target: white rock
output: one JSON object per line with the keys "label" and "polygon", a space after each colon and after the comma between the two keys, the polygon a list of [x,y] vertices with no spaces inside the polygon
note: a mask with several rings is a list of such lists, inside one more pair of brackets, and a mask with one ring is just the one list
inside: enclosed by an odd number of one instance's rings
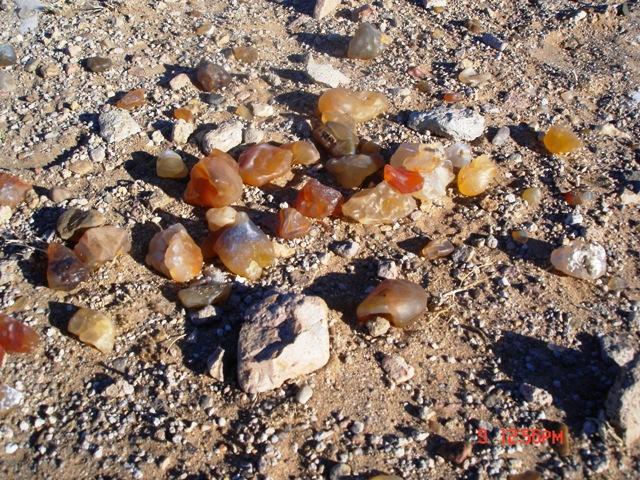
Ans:
{"label": "white rock", "polygon": [[394,279],[398,278],[399,273],[399,269],[396,263],[392,261],[381,261],[378,266],[377,276],[381,278],[390,279]]}
{"label": "white rock", "polygon": [[346,85],[350,83],[350,78],[329,64],[316,63],[311,53],[307,58],[306,71],[310,78],[316,82],[316,83],[335,88],[341,85]]}
{"label": "white rock", "polygon": [[92,148],[89,152],[89,156],[92,161],[97,163],[101,163],[105,159],[106,155],[106,149],[103,147],[95,147],[97,148]]}
{"label": "white rock", "polygon": [[250,126],[244,130],[243,139],[245,144],[255,144],[259,143],[264,139],[265,133],[261,130],[253,126]]}
{"label": "white rock", "polygon": [[558,270],[568,275],[586,280],[594,280],[605,274],[607,267],[607,258],[606,253],[603,247],[594,243],[589,243],[581,239],[577,239],[568,245],[560,247],[552,251],[550,259],[553,266]]}
{"label": "white rock", "polygon": [[451,139],[457,141],[462,140],[471,141],[479,137],[483,134],[485,126],[485,120],[483,116],[473,110],[467,109],[460,109],[443,106],[428,111],[420,112],[410,112],[407,124],[408,127],[421,133],[428,131],[435,135]]}
{"label": "white rock", "polygon": [[504,126],[499,128],[493,138],[491,142],[494,146],[501,146],[505,144],[510,138],[510,130],[508,126]]}
{"label": "white rock", "polygon": [[215,149],[216,149],[226,152],[239,145],[242,143],[243,135],[243,127],[241,122],[233,121],[229,121],[222,124],[215,130],[210,131],[204,134],[202,138],[201,147],[204,154],[208,155]]}
{"label": "white rock", "polygon": [[3,413],[17,406],[22,402],[23,398],[23,393],[9,386],[4,384],[0,384],[0,413]]}
{"label": "white rock", "polygon": [[626,188],[620,196],[620,200],[623,205],[635,205],[640,204],[640,194],[639,194],[627,189]]}
{"label": "white rock", "polygon": [[222,347],[217,347],[215,351],[207,358],[207,371],[210,376],[219,382],[224,383],[223,363],[223,359],[225,351]]}
{"label": "white rock", "polygon": [[411,379],[415,374],[415,369],[410,365],[406,361],[401,355],[385,355],[382,361],[382,368],[392,383],[396,385],[403,383]]}
{"label": "white rock", "polygon": [[279,387],[287,380],[316,371],[328,362],[330,354],[330,342],[328,324],[328,308],[324,300],[319,297],[296,294],[274,294],[253,307],[245,314],[245,322],[241,328],[238,345],[238,381],[244,392],[255,393],[268,391]]}
{"label": "white rock", "polygon": [[599,337],[599,341],[601,350],[602,358],[606,360],[610,360],[616,363],[618,366],[623,367],[631,362],[635,358],[637,350],[637,344],[631,335],[626,336],[621,334],[610,334]]}
{"label": "white rock", "polygon": [[123,110],[116,109],[103,112],[99,117],[100,135],[107,143],[116,143],[139,133],[141,129],[137,122],[133,119],[129,113]]}
{"label": "white rock", "polygon": [[12,215],[12,211],[11,207],[4,205],[0,207],[0,224],[5,223],[10,219]]}
{"label": "white rock", "polygon": [[425,8],[429,9],[436,8],[445,8],[447,5],[447,0],[423,0],[423,4]]}
{"label": "white rock", "polygon": [[607,414],[611,422],[616,428],[622,436],[628,448],[640,439],[640,356],[626,366],[619,374],[610,390],[606,402],[606,408]]}
{"label": "white rock", "polygon": [[553,397],[550,393],[543,389],[539,388],[527,383],[521,384],[519,389],[521,393],[527,402],[531,403],[535,403],[541,406],[546,406],[551,405],[553,401]]}
{"label": "white rock", "polygon": [[172,78],[169,83],[171,90],[177,91],[187,87],[192,86],[192,83],[189,77],[186,73],[181,73]]}
{"label": "white rock", "polygon": [[316,0],[316,4],[314,10],[314,18],[319,20],[332,13],[340,4],[342,0]]}
{"label": "white rock", "polygon": [[175,144],[179,145],[183,145],[187,143],[191,135],[194,131],[194,125],[181,119],[173,124],[172,136],[172,140]]}
{"label": "white rock", "polygon": [[252,109],[253,113],[256,117],[265,118],[272,117],[275,113],[274,107],[268,104],[258,103],[252,103]]}
{"label": "white rock", "polygon": [[306,385],[301,386],[296,394],[296,401],[301,404],[305,404],[311,399],[313,394],[313,390],[309,385],[305,384]]}
{"label": "white rock", "polygon": [[355,241],[347,240],[348,241],[339,242],[332,245],[332,249],[335,253],[341,257],[346,258],[352,258],[356,256],[361,246]]}

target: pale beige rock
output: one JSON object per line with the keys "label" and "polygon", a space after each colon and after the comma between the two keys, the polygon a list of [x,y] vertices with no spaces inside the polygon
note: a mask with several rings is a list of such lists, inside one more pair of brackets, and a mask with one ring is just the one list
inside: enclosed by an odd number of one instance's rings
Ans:
{"label": "pale beige rock", "polygon": [[332,13],[336,10],[341,3],[341,0],[317,0],[314,11],[314,18],[319,20],[323,18]]}
{"label": "pale beige rock", "polygon": [[68,331],[77,336],[79,340],[95,347],[103,353],[107,354],[111,352],[114,347],[116,330],[114,322],[107,316],[100,311],[84,308],[80,308],[68,323]]}

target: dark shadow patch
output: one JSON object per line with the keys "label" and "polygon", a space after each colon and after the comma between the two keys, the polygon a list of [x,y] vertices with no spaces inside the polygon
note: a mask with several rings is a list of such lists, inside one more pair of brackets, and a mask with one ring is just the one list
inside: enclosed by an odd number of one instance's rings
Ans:
{"label": "dark shadow patch", "polygon": [[344,35],[334,34],[315,34],[306,32],[303,32],[295,34],[296,39],[300,44],[308,46],[317,52],[339,58],[345,58],[350,37]]}
{"label": "dark shadow patch", "polygon": [[277,95],[274,99],[279,103],[285,105],[292,111],[304,115],[314,115],[316,111],[317,107],[318,96],[307,92],[297,91],[292,92],[288,92]]}
{"label": "dark shadow patch", "polygon": [[66,336],[70,336],[67,326],[70,319],[80,308],[72,304],[62,302],[52,301],[48,303],[48,311],[49,309],[48,319],[50,324]]}

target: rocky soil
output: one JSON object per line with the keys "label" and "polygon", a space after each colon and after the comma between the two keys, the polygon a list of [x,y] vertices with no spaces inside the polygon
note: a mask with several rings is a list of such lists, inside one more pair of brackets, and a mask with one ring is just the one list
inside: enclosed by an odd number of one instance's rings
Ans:
{"label": "rocky soil", "polygon": [[[24,393],[21,404],[0,417],[0,478],[367,479],[384,472],[405,478],[501,478],[536,469],[543,478],[640,478],[639,449],[629,439],[640,425],[638,347],[640,324],[638,193],[640,189],[640,6],[637,1],[506,0],[427,2],[408,0],[344,1],[322,20],[313,18],[314,2],[306,0],[170,0],[142,2],[71,0],[46,3],[38,13],[17,12],[13,0],[0,0],[0,44],[11,43],[18,63],[0,70],[0,168],[33,183],[34,189],[14,211],[1,210],[0,305],[3,311],[37,330],[42,342],[33,354],[7,356],[2,367],[2,382]],[[463,197],[452,184],[444,201],[424,204],[408,217],[388,226],[366,226],[334,217],[315,221],[308,237],[279,242],[293,250],[253,283],[231,274],[217,261],[204,268],[207,275],[233,283],[230,299],[196,318],[177,301],[179,286],[144,264],[150,239],[157,232],[179,221],[198,242],[208,234],[203,209],[187,205],[182,198],[187,180],[160,179],[155,172],[156,155],[172,147],[192,166],[201,156],[203,134],[230,120],[230,131],[222,141],[236,158],[248,143],[309,139],[318,97],[325,89],[306,74],[308,53],[316,63],[332,65],[320,73],[353,89],[381,91],[392,101],[388,113],[359,127],[359,134],[382,145],[387,159],[400,142],[434,142],[433,136],[406,127],[412,112],[439,108],[447,91],[462,94],[459,104],[485,117],[483,135],[471,143],[475,155],[490,154],[500,174],[483,196]],[[275,291],[321,297],[328,306],[330,357],[325,366],[264,393],[244,394],[237,377],[239,336],[247,314],[271,299]],[[132,248],[70,293],[47,288],[45,251],[61,214],[71,207],[92,208],[132,233]],[[379,322],[368,329],[356,323],[356,307],[383,278],[404,278],[422,285],[429,295],[429,310],[407,330]],[[286,185],[245,188],[239,207],[272,236],[277,211],[290,204],[308,176],[337,187],[321,164],[297,168]],[[564,275],[551,268],[550,251],[578,237],[599,243],[607,253],[608,273],[594,282]],[[103,311],[115,321],[117,334],[113,352],[107,355],[78,341],[66,326],[80,307]],[[363,16],[392,40],[371,61],[345,59],[346,46]],[[203,58],[227,66],[232,83],[216,94],[201,93],[188,78]],[[502,445],[503,431],[509,428],[563,429],[570,441],[562,445]],[[555,122],[571,126],[586,146],[567,156],[550,155],[539,139]],[[110,114],[125,91],[144,88],[148,102],[125,119]],[[456,248],[447,258],[429,262],[418,254],[429,240],[448,237]],[[596,197],[591,205],[570,206],[562,194],[583,186]],[[172,118],[173,109],[189,104],[195,110],[195,132]],[[462,85],[457,74],[468,66],[489,77],[480,87]],[[237,46],[254,46],[260,55],[256,63],[240,63],[231,52]],[[542,204],[533,207],[520,199],[524,189],[534,186],[542,189]],[[87,67],[88,57],[108,57],[114,66],[98,74]],[[531,238],[524,246],[511,240],[513,229],[527,229]],[[121,128],[105,135],[105,117]]]}

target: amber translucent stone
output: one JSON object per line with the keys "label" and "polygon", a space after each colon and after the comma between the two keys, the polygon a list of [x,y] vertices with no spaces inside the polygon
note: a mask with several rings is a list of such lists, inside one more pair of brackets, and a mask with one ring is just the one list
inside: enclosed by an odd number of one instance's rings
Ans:
{"label": "amber translucent stone", "polygon": [[232,272],[252,280],[256,280],[261,276],[263,268],[270,266],[275,261],[275,252],[271,240],[251,221],[246,213],[238,212],[235,223],[221,231],[215,243],[215,251],[224,265]]}
{"label": "amber translucent stone", "polygon": [[277,147],[267,144],[258,144],[249,148],[241,154],[238,161],[240,174],[245,184],[256,186],[262,186],[278,178],[287,174],[291,169],[293,153],[290,150]]}
{"label": "amber translucent stone", "polygon": [[355,120],[350,116],[341,112],[333,111],[322,113],[321,117],[322,123],[326,124],[330,122],[340,123],[348,127],[355,132],[357,124]]}
{"label": "amber translucent stone", "polygon": [[111,318],[99,311],[85,308],[80,308],[69,321],[68,330],[73,335],[77,336],[79,340],[94,347],[105,354],[111,353],[114,347],[116,330],[115,325]]}
{"label": "amber translucent stone", "polygon": [[444,238],[445,239],[436,239],[429,242],[421,251],[421,255],[429,260],[433,260],[445,257],[451,254],[455,249],[454,245],[448,239]]}
{"label": "amber translucent stone", "polygon": [[415,201],[411,195],[400,194],[383,181],[373,188],[365,189],[358,192],[354,195],[342,205],[342,213],[346,216],[352,218],[360,223],[369,225],[378,224],[392,223],[410,214],[417,206]]}
{"label": "amber translucent stone", "polygon": [[307,234],[311,227],[311,223],[307,217],[306,217],[297,210],[293,208],[285,208],[280,210],[278,217],[277,236],[284,239],[290,239],[300,237]]}
{"label": "amber translucent stone", "polygon": [[230,83],[232,79],[230,74],[221,66],[207,61],[202,61],[196,69],[196,78],[202,90],[209,92],[220,90]]}
{"label": "amber translucent stone", "polygon": [[0,173],[0,205],[7,206],[14,208],[23,201],[26,194],[33,187],[28,183],[15,176],[4,173]]}
{"label": "amber translucent stone", "polygon": [[53,289],[69,291],[74,289],[81,283],[88,279],[89,275],[89,270],[81,261],[72,250],[58,243],[52,243],[48,245],[47,254],[48,259],[47,278],[49,287]]}
{"label": "amber translucent stone", "polygon": [[209,230],[213,232],[218,230],[226,226],[234,223],[236,218],[237,212],[234,208],[227,206],[226,207],[214,208],[208,209],[205,215]]}
{"label": "amber translucent stone", "polygon": [[96,268],[101,265],[112,260],[119,254],[129,252],[131,248],[131,238],[129,232],[122,228],[114,226],[103,226],[87,230],[82,236],[74,248],[74,251],[80,260],[90,268]]}
{"label": "amber translucent stone", "polygon": [[567,154],[583,146],[582,141],[569,129],[558,125],[554,125],[548,129],[544,136],[543,142],[548,151],[555,154]]}
{"label": "amber translucent stone", "polygon": [[517,243],[522,244],[526,244],[529,239],[529,235],[527,231],[523,229],[517,229],[512,231],[511,235],[513,240]]}
{"label": "amber translucent stone", "polygon": [[445,92],[443,95],[443,100],[448,103],[456,103],[461,101],[464,99],[464,95],[460,93],[456,92]]}
{"label": "amber translucent stone", "polygon": [[193,113],[190,109],[185,107],[180,107],[182,108],[177,108],[173,111],[173,115],[175,119],[179,120],[183,120],[190,123],[193,123],[194,119],[194,117]]}
{"label": "amber translucent stone", "polygon": [[222,303],[228,299],[232,289],[231,284],[227,283],[212,282],[207,284],[197,285],[183,289],[178,292],[178,296],[182,304],[188,308],[201,308],[209,305]]}
{"label": "amber translucent stone", "polygon": [[130,91],[124,95],[121,99],[117,101],[116,106],[119,108],[127,110],[133,110],[142,106],[146,104],[146,98],[144,89],[138,88]]}
{"label": "amber translucent stone", "polygon": [[314,137],[322,147],[328,151],[331,155],[336,157],[350,155],[354,154],[359,143],[359,139],[353,129],[346,124],[330,121],[330,122],[316,126],[312,132]]}
{"label": "amber translucent stone", "polygon": [[189,175],[189,171],[185,163],[179,154],[171,150],[166,150],[158,156],[156,163],[156,174],[162,178],[184,178]]}
{"label": "amber translucent stone", "polygon": [[594,193],[584,188],[577,188],[568,192],[564,193],[564,198],[567,203],[572,206],[587,206],[591,205],[595,201],[595,197]]}
{"label": "amber translucent stone", "polygon": [[627,284],[626,280],[621,277],[617,276],[612,276],[607,283],[607,288],[611,291],[620,291],[626,289],[628,286],[628,282]]}
{"label": "amber translucent stone", "polygon": [[377,316],[382,316],[386,318],[396,327],[405,328],[410,326],[415,320],[421,316],[426,309],[429,296],[421,286],[410,281],[398,279],[388,279],[379,284],[364,300],[357,308],[357,317],[360,322],[364,322],[370,318]]}
{"label": "amber translucent stone", "polygon": [[343,200],[342,194],[338,191],[330,187],[326,186],[314,179],[310,179],[298,193],[293,206],[301,213],[307,217],[314,218],[325,218],[335,213]]}
{"label": "amber translucent stone", "polygon": [[362,59],[369,60],[375,58],[381,51],[383,47],[382,37],[382,33],[371,24],[367,22],[363,22],[359,26],[351,40],[348,47],[347,56],[354,59]]}
{"label": "amber translucent stone", "polygon": [[323,122],[326,122],[324,116],[332,113],[339,113],[348,116],[358,123],[365,122],[372,119],[385,112],[388,108],[388,100],[382,93],[369,91],[358,92],[343,88],[334,88],[328,90],[320,96],[318,103],[318,109],[321,115]]}
{"label": "amber translucent stone", "polygon": [[292,163],[294,164],[309,165],[317,162],[320,158],[320,154],[315,146],[311,142],[305,141],[297,141],[286,144],[282,144],[281,148],[286,149],[292,152]]}
{"label": "amber translucent stone", "polygon": [[192,168],[189,182],[185,191],[184,198],[186,202],[193,205],[209,207],[220,207],[229,205],[239,200],[242,196],[243,182],[239,172],[238,164],[231,156],[219,150],[213,150],[209,156],[202,159]]}
{"label": "amber translucent stone", "polygon": [[540,205],[542,197],[542,193],[540,189],[536,187],[531,187],[524,190],[522,194],[522,199],[530,205],[535,206]]}
{"label": "amber translucent stone", "polygon": [[345,188],[353,188],[361,186],[365,179],[379,170],[385,164],[381,157],[358,154],[330,159],[325,165],[326,169],[333,174],[340,185]]}
{"label": "amber translucent stone", "polygon": [[256,48],[252,47],[239,46],[234,48],[233,51],[234,57],[238,60],[244,63],[253,63],[257,61],[259,57],[258,51]]}
{"label": "amber translucent stone", "polygon": [[240,104],[235,110],[235,114],[244,119],[248,121],[250,121],[253,119],[253,115],[249,108],[242,104]]}
{"label": "amber translucent stone", "polygon": [[405,194],[413,193],[422,189],[424,183],[424,179],[420,173],[416,172],[410,171],[402,167],[395,167],[391,165],[385,165],[384,170],[384,180],[393,188],[399,192]]}
{"label": "amber translucent stone", "polygon": [[493,161],[487,155],[483,155],[476,158],[460,170],[457,181],[460,193],[467,196],[475,196],[484,192],[489,186],[497,172],[497,167]]}
{"label": "amber translucent stone", "polygon": [[203,262],[203,258],[201,250],[189,235],[184,227],[180,224],[174,224],[165,230],[158,232],[151,240],[146,258],[146,263],[173,280],[179,282],[186,282],[199,275],[201,271]]}
{"label": "amber translucent stone", "polygon": [[36,331],[27,325],[14,319],[6,314],[0,313],[0,349],[10,353],[30,353],[39,343],[39,336]]}

